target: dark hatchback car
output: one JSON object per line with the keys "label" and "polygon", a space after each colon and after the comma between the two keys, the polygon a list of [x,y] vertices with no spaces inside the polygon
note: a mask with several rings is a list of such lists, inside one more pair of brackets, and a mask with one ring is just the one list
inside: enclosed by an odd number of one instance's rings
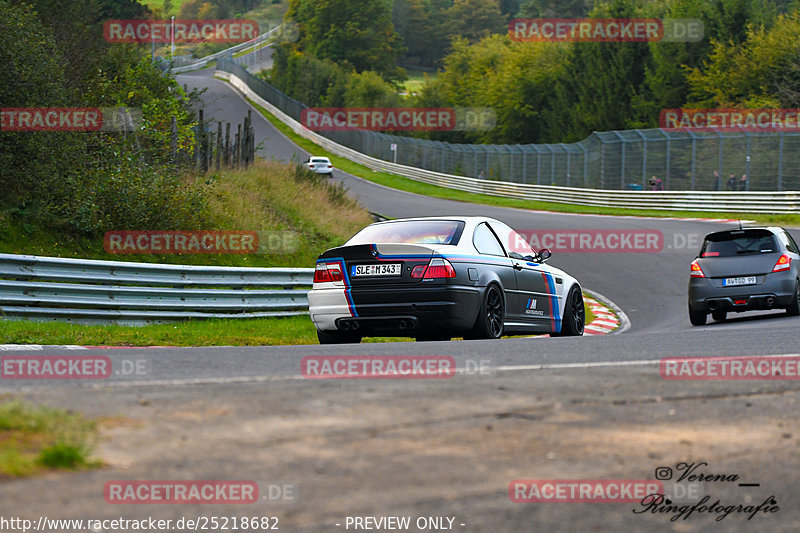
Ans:
{"label": "dark hatchback car", "polygon": [[754,310],[786,309],[789,315],[800,315],[800,250],[791,235],[781,227],[750,227],[711,233],[706,236],[699,254],[691,264],[688,300],[690,321],[694,325],[705,325],[709,312],[717,322],[724,321],[728,312],[740,312]]}

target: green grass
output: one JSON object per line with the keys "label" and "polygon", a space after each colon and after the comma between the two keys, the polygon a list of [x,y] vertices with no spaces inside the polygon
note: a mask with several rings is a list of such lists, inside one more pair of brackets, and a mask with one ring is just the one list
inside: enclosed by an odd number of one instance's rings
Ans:
{"label": "green grass", "polygon": [[405,92],[409,96],[415,93],[419,93],[424,85],[426,84],[426,80],[433,80],[437,76],[436,72],[430,72],[430,73],[422,71],[408,70],[407,73],[407,80],[402,84],[403,88],[401,92]]}
{"label": "green grass", "polygon": [[95,422],[84,419],[81,415],[64,410],[32,405],[16,400],[5,399],[0,405],[0,476],[20,477],[32,475],[42,471],[54,469],[66,469],[73,470],[99,466],[99,462],[90,459],[91,445],[95,435],[96,427]]}
{"label": "green grass", "polygon": [[629,209],[577,205],[516,199],[465,192],[424,183],[383,171],[375,171],[329,152],[323,148],[297,134],[279,120],[267,110],[248,98],[248,102],[252,105],[280,131],[300,147],[316,155],[328,156],[336,168],[348,173],[386,186],[405,191],[433,197],[494,206],[582,214],[625,215],[649,217],[714,218],[748,219],[764,224],[771,224],[795,227],[800,227],[800,214],[777,214],[710,212],[696,211]]}
{"label": "green grass", "polygon": [[[157,8],[162,10],[163,13],[164,0],[138,0],[143,4],[147,6],[152,9]],[[180,11],[180,8],[184,0],[172,0],[172,6],[169,12],[164,14],[165,16],[178,15]]]}
{"label": "green grass", "polygon": [[[0,320],[0,336],[6,343],[55,344],[70,344],[98,346],[233,346],[318,344],[316,331],[309,317],[304,315],[295,317],[250,319],[218,319],[191,321],[169,324],[159,324],[136,327],[116,325],[84,325],[55,322]],[[386,342],[405,339],[385,338],[369,338],[366,342]]]}
{"label": "green grass", "polygon": [[589,324],[594,321],[596,317],[592,311],[590,306],[585,302],[584,301],[585,320],[585,324]]}

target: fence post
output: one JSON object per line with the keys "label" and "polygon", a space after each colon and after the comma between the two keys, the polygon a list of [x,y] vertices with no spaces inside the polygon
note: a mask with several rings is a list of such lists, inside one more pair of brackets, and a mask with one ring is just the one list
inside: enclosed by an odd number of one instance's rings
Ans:
{"label": "fence post", "polygon": [[[777,188],[778,192],[783,190],[783,171],[784,149],[784,136],[782,131],[779,131],[779,148],[778,167]],[[748,180],[749,182],[749,175]]]}
{"label": "fence post", "polygon": [[203,144],[204,126],[203,128],[204,120],[204,112],[201,108],[198,112],[199,119],[195,137],[196,150],[195,153],[195,164],[198,169],[202,168],[202,151],[204,146]]}
{"label": "fence post", "polygon": [[235,162],[235,167],[240,169],[241,163],[241,146],[242,138],[241,133],[242,127],[241,129],[241,124],[237,124],[237,130],[236,137],[234,158]]}
{"label": "fence post", "polygon": [[724,147],[724,139],[720,133],[716,131],[718,138],[718,144],[719,148],[718,155],[718,176],[716,180],[715,189],[717,191],[721,190],[721,184],[724,174],[723,169]]}
{"label": "fence post", "polygon": [[696,186],[696,138],[693,132],[690,131],[692,142],[691,171],[691,177],[690,190],[694,191]]}
{"label": "fence post", "polygon": [[750,174],[751,147],[751,134],[748,132],[746,132],[746,156],[745,173],[747,177],[747,181],[745,183],[745,191],[749,190]]}
{"label": "fence post", "polygon": [[230,128],[231,124],[226,122],[225,150],[225,166],[230,168],[231,164],[231,159],[230,132]]}
{"label": "fence post", "polygon": [[222,141],[222,123],[218,122],[217,136],[216,143],[217,144],[216,151],[216,170],[220,171],[221,163]]}
{"label": "fence post", "polygon": [[580,143],[579,145],[583,151],[583,172],[584,188],[588,188],[588,149]]}
{"label": "fence post", "polygon": [[626,178],[625,172],[626,170],[626,143],[624,139],[618,131],[614,131],[618,138],[621,145],[621,152],[620,185],[620,189],[624,189]]}
{"label": "fence post", "polygon": [[[665,175],[667,179],[666,182],[666,187],[669,188],[669,178],[671,174],[671,138],[667,135],[666,146],[666,150]],[[690,190],[694,190],[693,188]]]}
{"label": "fence post", "polygon": [[605,162],[605,141],[601,138],[598,137],[601,143],[601,147],[600,170],[600,189],[604,189],[604,184],[605,184],[604,180]]}

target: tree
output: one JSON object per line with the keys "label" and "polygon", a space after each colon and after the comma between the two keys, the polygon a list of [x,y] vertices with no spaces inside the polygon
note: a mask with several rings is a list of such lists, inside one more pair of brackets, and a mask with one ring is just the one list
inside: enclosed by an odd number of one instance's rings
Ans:
{"label": "tree", "polygon": [[[3,107],[54,107],[70,105],[69,100],[63,89],[66,83],[65,64],[51,32],[44,27],[32,9],[25,5],[15,6],[4,0],[0,0],[0,63],[3,67],[0,71],[0,102]],[[59,179],[60,169],[74,159],[73,149],[82,152],[79,136],[72,134],[55,134],[43,132],[7,132],[0,135],[0,168],[2,172],[2,194],[0,200],[4,206],[25,206],[34,200],[45,204],[54,192],[63,189]]]}
{"label": "tree", "polygon": [[797,37],[800,32],[800,13],[795,12],[790,15],[781,15],[770,29],[750,27],[746,33],[745,41],[740,44],[713,41],[713,52],[701,67],[691,69],[688,78],[691,88],[690,102],[694,105],[711,106],[788,107],[796,104],[800,85],[797,70],[800,47]]}
{"label": "tree", "polygon": [[401,99],[397,92],[396,88],[386,82],[381,76],[374,72],[370,71],[359,73],[355,73],[348,77],[344,94],[345,106],[350,107],[399,107],[401,103]]}
{"label": "tree", "polygon": [[453,5],[447,11],[447,34],[453,37],[462,37],[474,42],[490,34],[502,34],[507,32],[506,19],[501,12],[498,0],[454,0]]}
{"label": "tree", "polygon": [[586,17],[588,12],[592,9],[594,0],[522,0],[517,17],[526,18],[575,18]]}
{"label": "tree", "polygon": [[297,23],[299,38],[296,46],[298,50],[310,53],[320,59],[328,59],[337,63],[346,63],[351,65],[358,71],[375,70],[388,79],[398,77],[397,60],[403,51],[399,36],[394,29],[391,19],[391,8],[386,0],[290,0],[286,19]]}

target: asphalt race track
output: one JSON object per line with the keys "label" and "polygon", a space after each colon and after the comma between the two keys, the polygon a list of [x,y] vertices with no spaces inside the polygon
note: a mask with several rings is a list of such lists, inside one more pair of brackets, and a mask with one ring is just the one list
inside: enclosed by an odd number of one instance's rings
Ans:
{"label": "asphalt race track", "polygon": [[[796,340],[800,319],[780,311],[731,316],[727,322],[692,328],[686,310],[688,267],[706,233],[726,226],[714,222],[557,214],[477,205],[424,197],[390,189],[338,171],[334,174],[368,210],[392,217],[458,214],[492,216],[520,230],[648,230],[662,233],[663,249],[652,253],[555,253],[550,261],[619,306],[630,320],[630,328],[622,334],[576,338],[523,338],[488,341],[382,343],[334,346],[171,348],[83,350],[44,347],[37,355],[98,355],[109,358],[114,371],[109,379],[88,381],[0,380],[0,393],[14,393],[32,401],[71,408],[106,420],[97,450],[106,465],[103,469],[0,482],[0,501],[11,504],[17,516],[58,518],[276,516],[282,532],[355,531],[353,517],[411,516],[410,531],[458,530],[468,532],[567,531],[800,531],[798,387],[795,380],[678,381],[661,378],[658,361],[666,357],[789,355],[800,353]],[[508,494],[513,480],[651,480],[664,465],[678,475],[683,463],[703,463],[695,473],[726,474],[728,481],[702,481],[692,486],[701,492],[674,500],[691,506],[707,495],[722,506],[757,506],[770,496],[780,509],[756,514],[695,511],[688,517],[652,512],[639,503],[513,503]],[[296,488],[291,498],[274,498],[247,505],[110,504],[103,497],[103,485],[112,480],[168,480],[256,480],[263,494],[278,485]],[[300,374],[303,357],[324,355],[398,356],[429,355],[452,357],[458,371],[448,379],[341,380],[307,379]],[[205,87],[206,118],[239,123],[249,105],[230,85],[204,71],[178,76],[188,87]],[[300,161],[308,156],[254,112],[254,124],[261,157]],[[450,517],[437,527],[416,527],[419,517]],[[136,360],[142,362],[140,374],[126,372]],[[7,349],[0,356],[35,352]]]}

